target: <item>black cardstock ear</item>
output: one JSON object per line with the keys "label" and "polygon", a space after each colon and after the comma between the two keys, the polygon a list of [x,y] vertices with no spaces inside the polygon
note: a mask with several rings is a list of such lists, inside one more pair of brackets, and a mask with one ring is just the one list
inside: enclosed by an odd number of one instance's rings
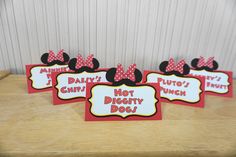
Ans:
{"label": "black cardstock ear", "polygon": [[191,62],[191,66],[196,70],[201,70],[212,71],[217,70],[219,66],[218,65],[218,64],[214,59],[213,64],[213,68],[210,68],[206,66],[200,67],[200,68],[197,66],[199,61],[199,58],[194,58]]}
{"label": "black cardstock ear", "polygon": [[184,64],[183,69],[183,73],[181,73],[177,71],[172,71],[168,72],[166,71],[166,67],[167,67],[169,62],[167,61],[163,61],[159,66],[160,71],[167,75],[172,75],[173,74],[177,76],[181,76],[188,75],[190,71],[190,68],[188,64]]}
{"label": "black cardstock ear", "polygon": [[108,70],[106,74],[106,78],[110,83],[111,81],[112,85],[116,86],[124,84],[131,86],[135,86],[137,82],[138,83],[142,81],[142,74],[140,70],[136,69],[135,69],[134,73],[135,77],[135,81],[132,81],[128,79],[123,79],[117,82],[114,79],[116,72],[117,69],[116,68],[112,68]]}
{"label": "black cardstock ear", "polygon": [[72,70],[76,72],[76,73],[80,73],[85,71],[88,72],[93,72],[97,69],[99,68],[99,63],[97,59],[95,58],[94,57],[92,61],[93,63],[93,68],[88,67],[84,66],[78,69],[76,69],[77,58],[73,58],[69,61],[68,65],[70,70]]}
{"label": "black cardstock ear", "polygon": [[49,66],[57,64],[60,65],[66,65],[70,59],[69,55],[67,53],[63,52],[63,54],[64,62],[58,61],[60,60],[55,60],[51,62],[48,62],[48,59],[49,53],[44,53],[41,57],[41,59],[42,63],[43,63]]}

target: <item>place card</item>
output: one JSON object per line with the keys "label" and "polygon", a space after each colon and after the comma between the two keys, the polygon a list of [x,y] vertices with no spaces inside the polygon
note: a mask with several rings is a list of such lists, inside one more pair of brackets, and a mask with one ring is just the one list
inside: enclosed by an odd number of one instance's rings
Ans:
{"label": "place card", "polygon": [[54,105],[70,103],[74,102],[85,101],[86,91],[86,83],[107,82],[106,77],[106,73],[107,69],[98,69],[99,67],[99,63],[97,59],[93,57],[92,53],[85,59],[79,54],[76,58],[72,58],[69,62],[69,67],[72,72],[68,72],[56,73],[56,72],[52,74],[53,102]]}
{"label": "place card", "polygon": [[203,57],[199,57],[201,58],[196,58],[192,60],[191,64],[193,68],[193,69],[190,70],[190,74],[193,76],[198,76],[205,77],[205,93],[207,94],[219,96],[229,97],[233,97],[233,75],[232,71],[223,71],[217,70],[218,68],[218,64],[214,59],[214,57],[209,57],[211,58],[206,59]]}
{"label": "place card", "polygon": [[144,71],[144,77],[143,82],[146,83],[159,83],[160,85],[160,92],[161,102],[165,102],[183,105],[203,108],[204,106],[204,101],[205,97],[204,93],[205,81],[203,77],[199,77],[189,76],[188,74],[190,70],[190,67],[186,64],[184,60],[182,60],[176,64],[175,65],[174,60],[172,57],[169,61],[165,61],[160,64],[160,68],[161,72],[155,71]]}
{"label": "place card", "polygon": [[52,72],[65,72],[70,71],[67,64],[70,58],[69,55],[64,52],[64,50],[60,50],[56,55],[51,49],[48,53],[44,53],[41,57],[41,61],[45,64],[34,64],[26,65],[26,75],[27,79],[28,93],[33,93],[47,91],[51,90],[52,85],[52,81],[51,78]]}
{"label": "place card", "polygon": [[161,115],[160,96],[159,85],[150,83],[139,83],[142,79],[142,73],[137,69],[135,64],[130,65],[127,71],[125,73],[123,67],[120,63],[116,68],[112,68],[107,71],[106,78],[111,83],[88,83],[87,86],[86,98],[85,113],[85,121],[104,121],[111,120],[109,121],[118,120],[161,120]]}

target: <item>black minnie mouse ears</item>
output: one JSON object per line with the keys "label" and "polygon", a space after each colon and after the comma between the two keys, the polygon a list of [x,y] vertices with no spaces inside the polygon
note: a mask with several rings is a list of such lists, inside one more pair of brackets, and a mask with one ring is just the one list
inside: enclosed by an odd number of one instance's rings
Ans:
{"label": "black minnie mouse ears", "polygon": [[112,85],[120,85],[124,84],[132,86],[135,86],[136,83],[141,82],[142,78],[142,74],[140,70],[136,69],[136,64],[133,64],[129,66],[126,72],[124,72],[124,69],[122,65],[120,64],[118,64],[116,68],[112,68],[108,70],[106,74],[106,79],[110,82],[114,84]]}
{"label": "black minnie mouse ears", "polygon": [[161,72],[162,70],[162,72],[167,75],[171,75],[173,74],[179,76],[183,76],[189,74],[190,70],[190,68],[187,63],[183,60],[179,61],[176,65],[174,59],[172,58],[170,58],[169,61],[164,61],[160,64],[159,68]]}
{"label": "black minnie mouse ears", "polygon": [[214,57],[211,57],[206,60],[204,57],[200,56],[199,58],[195,58],[191,61],[191,65],[194,69],[199,70],[213,71],[218,69],[218,64],[214,59]]}
{"label": "black minnie mouse ears", "polygon": [[63,48],[62,50],[61,50],[56,54],[51,50],[50,49],[48,53],[44,53],[41,57],[41,61],[45,64],[50,66],[53,65],[57,64],[59,65],[63,65],[67,64],[70,58],[68,54],[64,52]]}
{"label": "black minnie mouse ears", "polygon": [[97,59],[93,57],[93,54],[91,54],[85,59],[81,56],[83,55],[77,54],[79,55],[75,58],[72,58],[69,62],[68,67],[69,65],[69,68],[77,73],[80,73],[84,71],[89,72],[93,72],[97,69],[99,68],[99,63]]}

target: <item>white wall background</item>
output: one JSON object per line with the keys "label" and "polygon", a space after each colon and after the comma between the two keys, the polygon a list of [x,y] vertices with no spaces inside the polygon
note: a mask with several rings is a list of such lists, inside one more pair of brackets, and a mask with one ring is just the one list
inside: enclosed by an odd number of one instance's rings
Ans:
{"label": "white wall background", "polygon": [[40,63],[40,55],[51,49],[56,51],[63,48],[74,58],[79,52],[85,55],[90,52],[94,53],[99,60],[102,67],[116,66],[117,63],[121,63],[127,66],[132,63],[137,63],[139,69],[158,69],[160,62],[167,59],[172,56],[178,59],[185,58],[189,63],[193,57],[198,57],[201,55],[208,57],[213,55],[219,61],[220,69],[231,70],[236,74],[236,66],[235,62],[236,56],[236,0],[0,0],[0,69],[10,69],[15,73],[23,73],[25,70],[25,65],[32,63]]}

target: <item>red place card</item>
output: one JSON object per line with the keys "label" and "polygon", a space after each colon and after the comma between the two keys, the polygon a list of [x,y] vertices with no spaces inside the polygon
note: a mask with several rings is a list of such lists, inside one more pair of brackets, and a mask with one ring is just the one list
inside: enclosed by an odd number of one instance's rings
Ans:
{"label": "red place card", "polygon": [[205,77],[205,90],[206,94],[214,95],[218,96],[229,97],[233,97],[233,73],[230,71],[223,71],[217,70],[219,67],[219,65],[217,61],[212,57],[206,58],[202,56],[198,57],[200,58],[194,58],[191,62],[192,69],[190,69],[190,74],[194,76],[200,76]]}
{"label": "red place card", "polygon": [[28,93],[33,93],[47,91],[51,90],[52,83],[51,76],[52,72],[63,72],[70,71],[68,66],[67,64],[70,58],[68,54],[64,52],[63,48],[62,50],[60,50],[56,53],[51,50],[47,53],[42,54],[41,59],[42,63],[45,63],[43,64],[36,64],[26,65],[26,75],[27,79]]}
{"label": "red place card", "polygon": [[87,86],[86,98],[85,115],[85,121],[113,121],[117,120],[121,121],[134,120],[161,120],[162,116],[161,115],[161,109],[159,91],[159,84],[137,84],[134,86],[125,85],[125,84],[115,86],[109,83],[88,83]]}

